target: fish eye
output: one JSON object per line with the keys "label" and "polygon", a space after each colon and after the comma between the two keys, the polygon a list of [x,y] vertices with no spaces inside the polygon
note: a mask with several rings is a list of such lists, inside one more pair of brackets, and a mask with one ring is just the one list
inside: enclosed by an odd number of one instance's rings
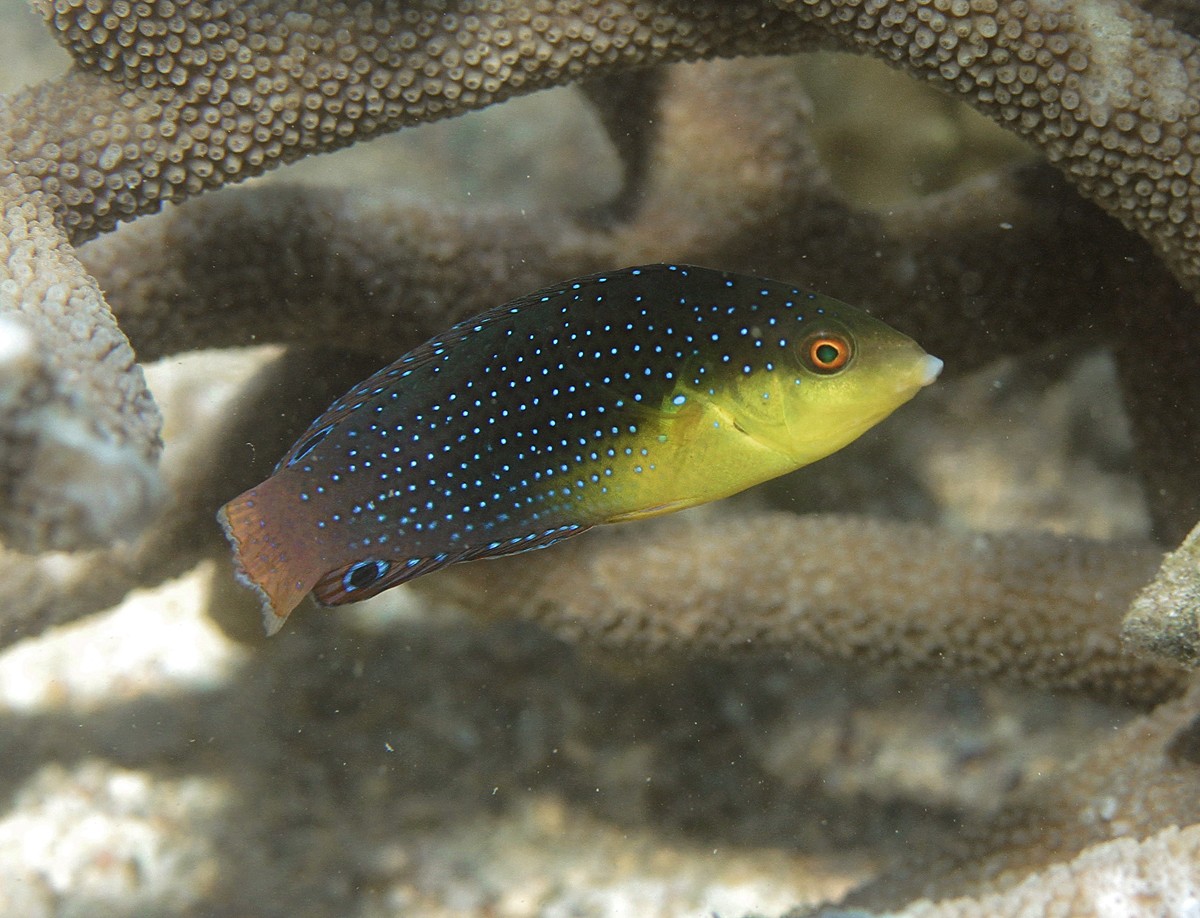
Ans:
{"label": "fish eye", "polygon": [[385,576],[390,566],[389,562],[380,560],[366,560],[351,565],[343,576],[342,585],[346,592],[350,593],[364,589],[372,585]]}
{"label": "fish eye", "polygon": [[824,375],[831,375],[845,368],[852,356],[852,345],[848,338],[837,333],[821,332],[806,338],[801,347],[801,355],[808,367],[815,372]]}

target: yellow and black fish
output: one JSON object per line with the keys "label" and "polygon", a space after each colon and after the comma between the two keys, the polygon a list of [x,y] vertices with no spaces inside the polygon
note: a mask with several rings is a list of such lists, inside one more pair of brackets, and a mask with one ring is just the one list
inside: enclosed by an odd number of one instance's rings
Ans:
{"label": "yellow and black fish", "polygon": [[327,606],[356,601],[454,562],[512,554],[549,545],[597,524],[647,517],[721,498],[824,457],[856,438],[934,380],[943,365],[907,337],[852,306],[779,282],[685,265],[651,265],[562,282],[460,323],[355,387],[317,419],[264,482],[228,503],[218,515],[232,544],[240,578],[263,596],[267,631],[274,633],[307,592]]}

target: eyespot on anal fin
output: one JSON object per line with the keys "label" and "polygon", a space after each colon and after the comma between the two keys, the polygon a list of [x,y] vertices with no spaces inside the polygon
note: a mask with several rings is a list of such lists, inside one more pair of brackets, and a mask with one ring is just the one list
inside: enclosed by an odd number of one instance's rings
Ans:
{"label": "eyespot on anal fin", "polygon": [[278,498],[272,487],[275,478],[269,480],[231,500],[218,511],[217,517],[227,538],[232,545],[235,572],[239,581],[256,592],[262,602],[264,627],[268,636],[277,633],[289,615],[310,591],[320,576],[313,564],[281,534],[287,527],[280,524],[280,515],[272,512],[273,498]]}
{"label": "eyespot on anal fin", "polygon": [[459,558],[443,554],[434,557],[409,559],[402,561],[394,561],[383,559],[363,559],[328,572],[318,578],[312,587],[313,597],[318,604],[324,606],[335,606],[370,598],[388,589],[446,566]]}

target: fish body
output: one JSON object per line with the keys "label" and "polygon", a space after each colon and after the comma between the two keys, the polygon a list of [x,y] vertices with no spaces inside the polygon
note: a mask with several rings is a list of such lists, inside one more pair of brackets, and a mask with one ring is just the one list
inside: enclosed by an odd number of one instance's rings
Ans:
{"label": "fish body", "polygon": [[819,459],[858,437],[933,380],[942,365],[910,339],[854,307],[779,282],[686,265],[648,265],[562,282],[458,324],[356,386],[327,410],[283,457],[272,476],[227,504],[218,515],[233,548],[240,577],[263,596],[267,631],[272,634],[308,592],[326,606],[356,601],[451,563],[541,548],[597,524],[653,516],[726,496]]}

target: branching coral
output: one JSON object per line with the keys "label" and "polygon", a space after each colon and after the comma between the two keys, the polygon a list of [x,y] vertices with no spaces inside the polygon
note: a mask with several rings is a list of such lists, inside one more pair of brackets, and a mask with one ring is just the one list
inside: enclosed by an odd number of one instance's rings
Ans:
{"label": "branching coral", "polygon": [[1125,620],[1123,634],[1131,646],[1140,652],[1170,660],[1189,666],[1195,666],[1200,659],[1200,527],[1196,527],[1176,552],[1168,555],[1157,577],[1134,601]]}
{"label": "branching coral", "polygon": [[63,242],[50,201],[40,194],[19,199],[11,194],[3,209],[4,236],[0,240],[0,438],[5,456],[0,524],[15,547],[31,549],[107,545],[113,538],[137,535],[162,498],[156,470],[159,418],[127,340],[117,328],[98,288]]}
{"label": "branching coral", "polygon": [[[1183,673],[1121,653],[1119,622],[1133,592],[1149,577],[1159,556],[1153,549],[1097,543],[1067,543],[1047,537],[954,535],[913,525],[776,514],[705,524],[672,523],[628,532],[588,535],[556,552],[519,560],[509,576],[503,563],[461,569],[422,588],[457,598],[482,616],[530,617],[572,642],[653,655],[672,648],[714,651],[734,648],[806,651],[872,665],[895,662],[915,668],[939,667],[980,678],[1021,680],[1046,688],[1082,690],[1101,697],[1155,703],[1182,688]],[[1035,653],[1030,648],[1069,649],[1068,653]]]}
{"label": "branching coral", "polygon": [[[246,392],[237,414],[162,466],[171,498],[139,543],[73,560],[8,556],[4,643],[107,604],[133,585],[159,582],[217,546],[211,509],[254,478],[332,394],[449,322],[560,277],[638,260],[692,260],[787,277],[874,308],[958,368],[1078,336],[1109,346],[1118,362],[1161,535],[1176,541],[1200,516],[1200,373],[1195,373],[1200,273],[1200,56],[1184,10],[1175,25],[1123,0],[706,0],[473,0],[429,2],[37,0],[37,6],[75,62],[68,74],[0,101],[0,441],[4,446],[0,524],[9,545],[24,549],[100,547],[139,530],[160,503],[157,418],[124,332],[145,360],[190,349],[270,341],[290,347]],[[682,524],[631,538],[619,533],[516,563],[536,583],[486,600],[507,612],[534,617],[575,638],[627,649],[678,641],[724,653],[749,643],[992,677],[999,673],[1147,705],[1181,690],[1182,671],[1119,653],[1119,614],[1159,560],[1153,547],[1067,545],[1051,538],[979,538],[851,520],[766,518]],[[605,212],[466,212],[361,192],[269,185],[208,196],[72,249],[127,221],[309,155],[542,88],[580,80],[624,160],[625,188]],[[778,54],[819,48],[871,53],[965,100],[1029,141],[1052,165],[1020,165],[878,215],[853,206],[832,186],[807,135],[808,102],[786,62],[761,60],[660,68],[689,59]],[[930,895],[995,894],[1014,912],[1045,876],[1092,877],[1129,847],[1136,858],[1193,850],[1195,826],[1173,834],[1159,812],[1094,830],[1081,812],[1106,792],[1079,777],[1080,796],[993,830],[966,858],[984,871],[1005,865],[1014,881],[1004,888],[945,886]],[[1128,769],[1118,811],[1147,787],[1192,787],[1183,726],[1196,708],[1191,694],[1113,740],[1121,755],[1139,755],[1139,730],[1170,722]],[[1142,647],[1186,649],[1194,636],[1194,551],[1185,546],[1136,605],[1129,632]],[[440,595],[470,587],[500,567],[429,581]],[[839,567],[791,546],[836,543]],[[1170,744],[1173,777],[1147,763]],[[870,904],[923,894],[912,885]],[[1103,752],[1080,775],[1104,772]]]}
{"label": "branching coral", "polygon": [[1200,173],[1194,169],[1194,157],[1200,153],[1200,49],[1194,39],[1127,2],[1001,4],[996,2],[932,2],[907,5],[836,0],[779,0],[779,5],[826,27],[848,47],[869,50],[948,89],[1035,143],[1084,193],[1151,241],[1193,291],[1200,280]]}
{"label": "branching coral", "polygon": [[1196,183],[1191,167],[1197,57],[1193,40],[1127,4],[1082,3],[1048,11],[1022,4],[999,8],[943,3],[862,7],[850,4],[628,2],[594,8],[578,0],[554,3],[492,2],[364,7],[302,3],[41,3],[39,7],[77,63],[71,73],[11,98],[1,154],[22,190],[8,195],[45,193],[71,240],[77,243],[126,219],[319,150],[335,148],[386,130],[486,105],[511,95],[588,76],[603,95],[606,75],[627,67],[700,57],[790,51],[822,46],[867,50],[944,85],[1038,144],[1085,193],[1147,237],[1186,285],[1196,282]]}
{"label": "branching coral", "polygon": [[77,242],[128,218],[318,151],[332,149],[408,124],[444,117],[621,65],[643,66],[650,62],[794,50],[804,26],[794,17],[758,4],[713,2],[679,5],[668,2],[616,3],[602,10],[581,2],[534,3],[486,0],[456,5],[390,2],[360,7],[287,0],[281,3],[38,3],[78,67],[62,80],[20,96],[12,102],[18,117],[47,127],[31,137],[17,137],[13,153],[27,186],[59,195],[66,209],[64,220]]}
{"label": "branching coral", "polygon": [[579,0],[528,3],[517,0],[480,0],[456,5],[391,3],[357,9],[313,2],[192,3],[40,2],[39,6],[79,65],[70,77],[14,100],[17,116],[47,128],[16,141],[12,154],[28,186],[57,194],[67,209],[64,221],[78,240],[131,216],[319,150],[340,146],[385,130],[485,106],[511,95],[625,66],[737,54],[791,51],[822,45],[870,51],[944,85],[1034,141],[1094,198],[1154,242],[1188,284],[1200,280],[1195,227],[1200,186],[1192,169],[1200,111],[1196,90],[1200,64],[1195,41],[1128,3],[1094,2],[1058,6],[930,3],[907,6],[850,2],[620,2],[593,7]]}
{"label": "branching coral", "polygon": [[[1033,874],[1008,890],[971,897],[952,898],[934,902],[923,899],[890,914],[894,918],[967,918],[1003,915],[1012,918],[1038,918],[1047,914],[1089,915],[1116,908],[1123,914],[1185,914],[1194,901],[1194,892],[1200,881],[1200,826],[1183,829],[1171,825],[1141,842],[1126,838],[1094,845],[1070,861]],[[824,912],[825,918],[864,916],[862,910],[847,912]]]}

